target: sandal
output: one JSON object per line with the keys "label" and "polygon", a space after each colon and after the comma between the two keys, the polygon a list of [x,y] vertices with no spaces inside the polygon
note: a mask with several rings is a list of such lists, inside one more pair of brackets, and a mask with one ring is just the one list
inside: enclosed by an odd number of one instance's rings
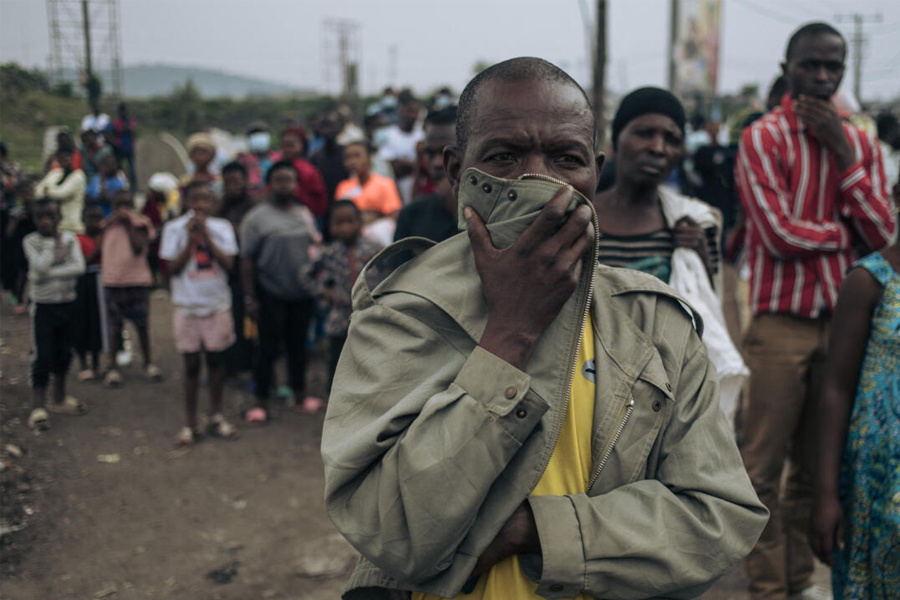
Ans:
{"label": "sandal", "polygon": [[66,396],[62,403],[49,402],[46,406],[47,410],[52,413],[76,416],[83,415],[86,411],[86,406],[79,400],[71,396]]}
{"label": "sandal", "polygon": [[148,379],[152,382],[159,382],[163,380],[162,374],[160,370],[155,364],[150,364],[145,367],[145,373]]}
{"label": "sandal", "polygon": [[121,386],[122,382],[122,377],[117,369],[110,369],[106,374],[104,378],[104,384],[108,387],[117,387]]}
{"label": "sandal", "polygon": [[234,439],[238,436],[238,432],[234,425],[225,420],[222,414],[218,413],[211,416],[207,431],[212,435],[225,439]]}
{"label": "sandal", "polygon": [[315,414],[325,410],[326,404],[321,398],[309,396],[304,399],[300,407],[301,412],[309,414]]}
{"label": "sandal", "polygon": [[265,409],[261,407],[254,407],[246,412],[245,417],[245,422],[249,425],[254,425],[265,424],[268,419],[267,413]]}
{"label": "sandal", "polygon": [[32,410],[28,419],[27,423],[30,428],[35,431],[46,431],[50,425],[48,412],[43,408],[37,408]]}
{"label": "sandal", "polygon": [[188,447],[194,444],[199,436],[199,433],[188,427],[183,427],[175,437],[175,443],[176,447]]}

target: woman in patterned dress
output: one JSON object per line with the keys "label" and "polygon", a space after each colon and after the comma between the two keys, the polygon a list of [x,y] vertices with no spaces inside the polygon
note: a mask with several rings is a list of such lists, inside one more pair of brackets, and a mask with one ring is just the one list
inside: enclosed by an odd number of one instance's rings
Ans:
{"label": "woman in patterned dress", "polygon": [[833,318],[826,379],[819,414],[819,464],[816,482],[816,500],[812,518],[811,544],[818,557],[831,567],[835,600],[848,599],[886,600],[900,595],[900,245],[895,244],[860,260],[843,283]]}

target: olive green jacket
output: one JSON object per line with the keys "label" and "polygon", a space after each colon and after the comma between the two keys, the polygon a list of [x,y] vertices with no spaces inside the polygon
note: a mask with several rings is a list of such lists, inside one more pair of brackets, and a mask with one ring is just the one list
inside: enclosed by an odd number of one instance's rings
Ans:
{"label": "olive green jacket", "polygon": [[[489,314],[467,236],[461,233],[406,263],[370,292],[364,272],[354,288],[354,315],[337,372],[321,441],[326,475],[326,510],[338,529],[362,555],[347,587],[344,598],[393,598],[393,590],[417,590],[452,598],[464,587],[477,560],[518,505],[528,498],[537,524],[542,554],[519,556],[524,570],[538,582],[538,593],[547,598],[567,598],[582,592],[598,598],[696,598],[751,550],[767,520],[767,512],[755,494],[741,462],[730,427],[719,408],[716,376],[700,338],[701,319],[662,282],[641,273],[599,266],[594,256],[587,256],[578,288],[540,339],[524,373],[477,346]],[[581,334],[589,312],[593,320],[596,357],[596,393],[592,439],[593,473],[587,494],[529,497],[553,451],[563,422]],[[495,247],[509,246],[530,223],[559,186],[540,180],[503,180],[469,169],[460,192],[460,209],[471,205],[487,223]]]}

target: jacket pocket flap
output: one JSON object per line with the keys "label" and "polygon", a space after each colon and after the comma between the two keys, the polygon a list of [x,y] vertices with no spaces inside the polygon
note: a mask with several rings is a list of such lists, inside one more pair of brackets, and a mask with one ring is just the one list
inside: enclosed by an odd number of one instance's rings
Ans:
{"label": "jacket pocket flap", "polygon": [[675,396],[673,392],[673,386],[659,354],[654,350],[651,357],[637,378],[642,380],[656,388],[671,401],[675,402]]}

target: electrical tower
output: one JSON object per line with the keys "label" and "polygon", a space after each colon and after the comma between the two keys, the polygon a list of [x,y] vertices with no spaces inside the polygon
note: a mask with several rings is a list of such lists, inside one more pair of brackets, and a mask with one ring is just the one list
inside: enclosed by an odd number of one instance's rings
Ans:
{"label": "electrical tower", "polygon": [[336,91],[331,85],[335,79],[338,83],[337,91],[344,101],[349,101],[358,95],[358,76],[361,51],[358,36],[360,26],[357,22],[346,19],[330,19],[324,19],[324,55],[323,65],[326,88],[330,92]]}
{"label": "electrical tower", "polygon": [[118,12],[118,0],[47,0],[47,8],[51,49],[49,63],[49,73],[52,84],[71,82],[77,87],[81,87],[92,74],[102,81],[104,93],[120,98],[122,90]]}
{"label": "electrical tower", "polygon": [[865,22],[874,23],[882,23],[882,15],[878,13],[874,15],[866,16],[860,13],[854,13],[846,15],[835,15],[836,22],[841,22],[852,21],[854,25],[854,31],[851,40],[853,51],[854,73],[853,93],[857,101],[861,101],[861,85],[862,67],[865,45],[869,42],[863,31],[863,26]]}

